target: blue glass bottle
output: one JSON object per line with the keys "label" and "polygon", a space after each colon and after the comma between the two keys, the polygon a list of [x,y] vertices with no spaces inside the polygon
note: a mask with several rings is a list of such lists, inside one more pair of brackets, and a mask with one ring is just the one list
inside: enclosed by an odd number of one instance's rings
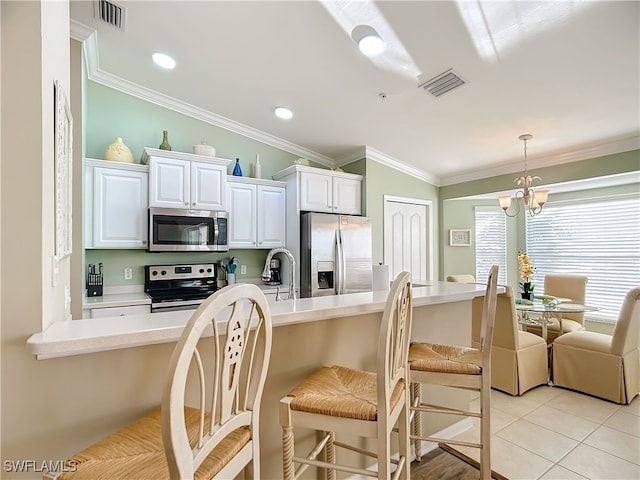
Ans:
{"label": "blue glass bottle", "polygon": [[233,176],[242,176],[242,172],[239,161],[239,158],[236,158],[236,161],[235,166],[233,170]]}

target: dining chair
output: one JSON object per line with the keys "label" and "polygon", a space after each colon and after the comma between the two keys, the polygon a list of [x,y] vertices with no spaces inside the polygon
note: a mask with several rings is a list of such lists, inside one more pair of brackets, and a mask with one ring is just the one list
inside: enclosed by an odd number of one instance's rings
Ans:
{"label": "dining chair", "polygon": [[622,404],[629,404],[640,392],[640,287],[635,287],[626,294],[612,335],[589,331],[577,331],[564,334],[555,340],[552,347],[552,379],[554,385],[567,388]]}
{"label": "dining chair", "polygon": [[[541,336],[521,330],[519,326],[513,289],[509,286],[505,286],[505,292],[497,295],[496,313],[491,356],[491,387],[518,397],[534,387],[548,383],[549,369],[547,343]],[[484,297],[475,297],[472,302],[472,347],[479,348],[480,344]]]}
{"label": "dining chair", "polygon": [[[328,479],[334,480],[338,471],[384,479],[410,479],[410,461],[407,357],[412,317],[412,301],[410,273],[405,271],[398,274],[388,293],[379,331],[377,348],[376,373],[337,365],[321,367],[301,382],[280,401],[280,420],[282,428],[283,460],[283,479],[290,480],[297,478],[310,466],[325,469]],[[294,429],[305,429],[319,432],[319,441],[306,456],[295,455]],[[368,470],[351,464],[343,459],[336,460],[336,447],[377,459],[377,471]],[[395,426],[398,432],[398,458],[392,458],[391,435]],[[368,451],[361,447],[362,438],[375,439],[376,451]],[[346,439],[352,440],[354,444],[348,444]]]}
{"label": "dining chair", "polygon": [[470,274],[457,274],[453,275],[449,275],[446,277],[446,281],[448,282],[465,283],[476,283],[476,280],[474,276]]}
{"label": "dining chair", "polygon": [[[414,441],[417,461],[421,459],[421,442],[425,441],[480,448],[480,479],[491,480],[490,435],[491,360],[493,332],[496,315],[498,266],[493,265],[489,273],[483,302],[480,344],[478,348],[427,343],[412,342],[409,349],[409,359],[411,390],[412,432],[411,437]],[[471,442],[437,437],[422,434],[422,413],[438,413],[480,418],[480,440]],[[443,405],[428,404],[423,401],[421,389],[421,385],[438,385],[480,392],[480,411],[463,410]]]}
{"label": "dining chair", "polygon": [[[570,274],[546,274],[544,278],[544,293],[551,296],[571,299],[572,303],[584,304],[586,299],[586,286],[588,282],[588,277],[582,275]],[[579,312],[577,313],[563,313],[561,317],[555,316],[548,317],[547,323],[547,343],[553,342],[555,338],[565,333],[576,331],[584,329],[584,313]],[[542,336],[542,327],[539,325],[527,325],[525,330]]]}
{"label": "dining chair", "polygon": [[[269,307],[264,295],[256,285],[238,284],[219,290],[202,303],[187,323],[169,361],[168,374],[160,407],[71,457],[65,464],[74,466],[61,474],[47,474],[43,478],[128,480],[132,478],[151,479],[232,479],[244,471],[250,478],[260,479],[259,417],[262,393],[271,351],[272,329]],[[190,406],[184,401],[187,395],[195,399]],[[187,385],[192,379],[194,386],[187,394]]]}

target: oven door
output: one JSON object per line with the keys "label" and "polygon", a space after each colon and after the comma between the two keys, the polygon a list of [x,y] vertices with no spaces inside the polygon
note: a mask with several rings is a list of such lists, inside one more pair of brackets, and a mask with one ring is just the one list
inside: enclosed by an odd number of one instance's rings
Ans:
{"label": "oven door", "polygon": [[149,208],[149,251],[159,252],[184,251],[197,251],[220,252],[228,251],[227,232],[227,212],[212,211],[179,210],[159,208]]}
{"label": "oven door", "polygon": [[203,301],[204,300],[191,300],[187,301],[172,301],[153,303],[152,301],[151,308],[151,313],[156,313],[177,311],[188,310],[196,310]]}

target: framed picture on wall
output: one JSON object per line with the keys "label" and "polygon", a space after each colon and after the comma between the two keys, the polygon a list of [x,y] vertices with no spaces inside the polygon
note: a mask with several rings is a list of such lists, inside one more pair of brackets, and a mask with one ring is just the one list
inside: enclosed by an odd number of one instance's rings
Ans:
{"label": "framed picture on wall", "polygon": [[65,93],[60,82],[56,81],[54,87],[55,109],[54,113],[55,157],[55,256],[59,260],[71,254],[72,249],[71,242],[72,236],[71,232],[72,224],[71,212],[72,172],[72,131],[73,125],[71,113]]}
{"label": "framed picture on wall", "polygon": [[449,246],[471,246],[471,229],[450,229],[450,239]]}

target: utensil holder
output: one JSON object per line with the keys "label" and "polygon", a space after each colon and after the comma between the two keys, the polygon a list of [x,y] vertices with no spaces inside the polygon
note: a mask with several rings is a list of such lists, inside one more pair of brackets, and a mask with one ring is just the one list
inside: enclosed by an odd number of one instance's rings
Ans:
{"label": "utensil holder", "polygon": [[235,284],[236,282],[236,278],[235,273],[228,272],[227,275],[227,285]]}

